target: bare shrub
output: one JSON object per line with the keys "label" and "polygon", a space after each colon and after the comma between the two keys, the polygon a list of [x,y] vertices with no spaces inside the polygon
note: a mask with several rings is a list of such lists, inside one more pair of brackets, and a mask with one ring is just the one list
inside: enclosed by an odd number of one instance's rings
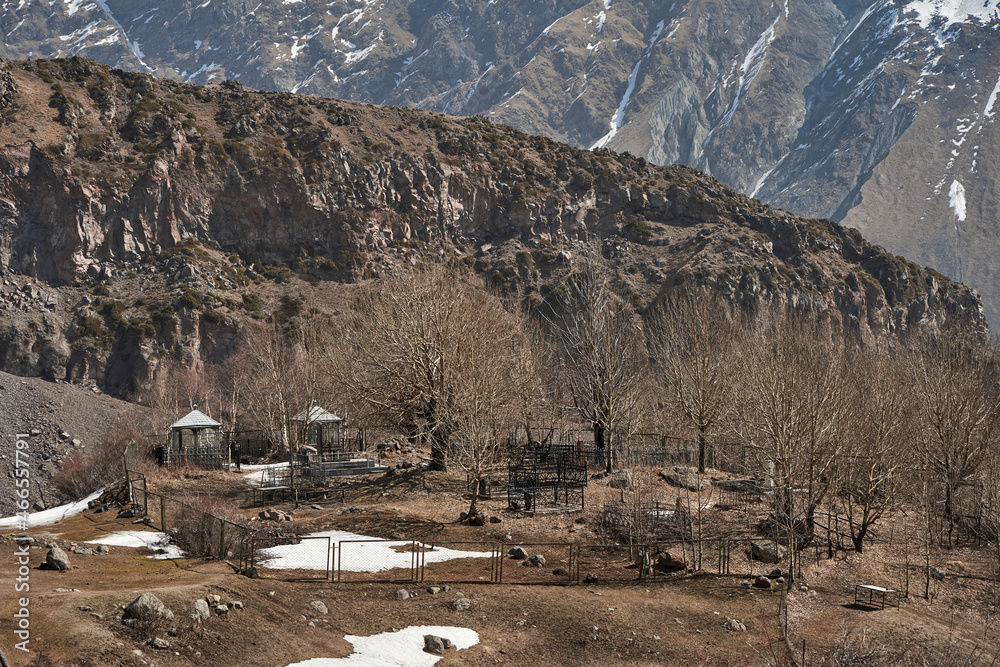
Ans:
{"label": "bare shrub", "polygon": [[129,442],[135,442],[137,446],[137,456],[131,463],[132,469],[142,471],[148,468],[152,462],[151,444],[144,438],[141,418],[127,413],[114,422],[98,443],[84,450],[75,450],[64,459],[59,470],[49,479],[53,488],[64,500],[75,500],[86,496],[102,486],[124,477],[125,472],[123,455]]}
{"label": "bare shrub", "polygon": [[200,496],[183,503],[167,501],[170,512],[170,533],[179,547],[189,554],[198,556],[209,555],[224,559],[242,558],[250,522],[237,509],[235,505],[221,498],[210,496]]}

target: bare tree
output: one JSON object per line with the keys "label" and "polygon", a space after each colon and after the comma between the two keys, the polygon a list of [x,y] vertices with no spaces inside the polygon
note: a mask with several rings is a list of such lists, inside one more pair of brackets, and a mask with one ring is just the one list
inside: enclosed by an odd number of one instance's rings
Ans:
{"label": "bare tree", "polygon": [[905,389],[906,378],[901,363],[908,353],[905,349],[889,340],[880,340],[864,348],[857,348],[852,351],[848,368],[850,390],[847,420],[852,426],[849,436],[845,438],[836,473],[839,491],[845,501],[851,539],[856,551],[860,553],[870,530],[898,502],[897,493],[907,468],[914,464],[908,453],[913,446],[911,425],[914,415],[912,396]]}
{"label": "bare tree", "polygon": [[497,364],[510,359],[513,332],[504,329],[524,328],[499,298],[487,291],[480,280],[466,271],[433,265],[374,285],[356,304],[354,316],[344,332],[353,354],[352,363],[337,370],[337,378],[350,392],[357,403],[367,408],[368,418],[430,440],[433,468],[446,470],[449,443],[464,428],[476,433],[477,447],[483,447],[487,423],[496,425],[509,408],[490,403],[505,389],[513,400],[521,387],[505,384],[487,390],[483,378],[491,373],[472,364]]}
{"label": "bare tree", "polygon": [[706,454],[708,437],[730,411],[734,385],[732,381],[734,346],[737,340],[738,327],[737,314],[729,304],[707,293],[677,295],[665,301],[651,320],[647,335],[649,349],[655,364],[653,377],[675,409],[698,436],[698,473],[706,471]]}
{"label": "bare tree", "polygon": [[[456,361],[460,370],[455,386],[451,417],[453,431],[449,444],[450,459],[465,470],[472,483],[469,516],[476,515],[481,482],[505,452],[505,446],[516,425],[525,418],[527,408],[536,392],[532,389],[537,384],[532,355],[528,351],[527,321],[519,312],[498,308],[498,302],[491,305],[487,303],[469,316],[478,319],[476,329],[489,336],[470,341],[457,352],[461,356]],[[483,294],[484,301],[495,301],[490,295]]]}
{"label": "bare tree", "polygon": [[597,450],[605,452],[606,471],[612,472],[616,461],[616,431],[629,429],[634,421],[640,397],[641,376],[645,369],[646,356],[642,334],[632,310],[613,293],[607,278],[594,263],[590,263],[567,280],[569,295],[555,324],[566,378],[570,387],[576,409],[592,426]]}
{"label": "bare tree", "polygon": [[[831,485],[831,470],[843,444],[838,429],[844,425],[845,401],[842,343],[820,323],[791,315],[768,313],[747,336],[740,372],[741,380],[737,430],[755,454],[762,469],[767,470],[774,485],[774,518],[790,535],[799,521],[807,536],[812,536],[816,508],[822,503]],[[805,489],[804,497],[796,489]]]}
{"label": "bare tree", "polygon": [[299,423],[295,418],[302,413],[308,414],[311,407],[329,395],[328,376],[322,372],[322,351],[329,343],[324,333],[327,329],[319,321],[305,321],[290,329],[274,324],[246,329],[244,333],[249,364],[240,374],[245,386],[241,391],[249,407],[246,418],[269,434],[272,449],[294,456],[303,443],[307,422]]}
{"label": "bare tree", "polygon": [[917,441],[927,466],[945,486],[944,515],[949,527],[948,546],[952,545],[955,521],[954,510],[955,495],[960,486],[969,482],[981,468],[989,454],[997,447],[1000,436],[1000,397],[995,380],[996,364],[995,348],[969,333],[954,329],[947,329],[935,336],[924,336],[917,341],[914,372],[914,388],[919,401],[921,428]]}

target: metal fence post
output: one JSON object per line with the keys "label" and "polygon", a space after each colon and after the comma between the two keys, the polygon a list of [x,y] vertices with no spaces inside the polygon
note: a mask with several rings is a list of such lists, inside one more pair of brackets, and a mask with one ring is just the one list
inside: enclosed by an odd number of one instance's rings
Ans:
{"label": "metal fence post", "polygon": [[160,498],[160,518],[161,530],[166,533],[168,529],[166,524],[165,497],[161,495]]}
{"label": "metal fence post", "polygon": [[226,560],[226,548],[225,537],[226,531],[225,522],[223,519],[219,519],[220,525],[219,555],[219,560]]}

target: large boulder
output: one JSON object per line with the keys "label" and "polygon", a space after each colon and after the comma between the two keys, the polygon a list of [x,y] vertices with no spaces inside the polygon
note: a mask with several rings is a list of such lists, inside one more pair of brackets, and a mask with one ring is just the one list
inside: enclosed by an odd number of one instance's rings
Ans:
{"label": "large boulder", "polygon": [[653,566],[655,570],[663,572],[675,572],[685,570],[687,566],[685,560],[680,556],[668,550],[659,553],[656,557]]}
{"label": "large boulder", "polygon": [[695,469],[681,466],[674,466],[673,468],[660,470],[659,475],[670,485],[692,491],[698,491],[700,487],[699,479]]}
{"label": "large boulder", "polygon": [[612,475],[608,483],[611,488],[620,489],[628,489],[632,484],[632,476],[630,470],[624,469],[626,470],[620,470]]}
{"label": "large boulder", "polygon": [[786,557],[787,553],[787,549],[776,542],[764,540],[756,540],[751,542],[751,557],[755,560],[765,563],[770,563],[774,564],[782,562]]}
{"label": "large boulder", "polygon": [[45,565],[47,569],[59,570],[62,571],[70,569],[70,562],[68,556],[64,550],[57,546],[52,546],[47,553],[46,558]]}
{"label": "large boulder", "polygon": [[173,618],[173,613],[154,594],[146,592],[142,594],[125,607],[123,619],[135,619],[139,621],[146,621],[150,622],[162,619],[169,620]]}

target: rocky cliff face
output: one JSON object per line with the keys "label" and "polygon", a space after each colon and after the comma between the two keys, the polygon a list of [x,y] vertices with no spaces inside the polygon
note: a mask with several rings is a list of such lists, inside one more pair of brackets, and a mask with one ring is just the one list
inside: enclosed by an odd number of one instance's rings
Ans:
{"label": "rocky cliff face", "polygon": [[641,307],[677,284],[711,284],[739,302],[776,301],[825,312],[863,333],[898,331],[914,325],[935,326],[951,315],[982,327],[981,305],[969,289],[872,246],[855,231],[770,209],[687,167],[655,167],[645,160],[604,150],[590,153],[476,118],[463,120],[433,113],[247,90],[234,82],[205,88],[112,70],[83,59],[4,64],[2,78],[10,95],[0,114],[0,262],[7,273],[2,295],[2,367],[19,373],[98,382],[109,390],[126,393],[145,380],[165,354],[197,364],[226,357],[241,319],[272,312],[283,318],[322,304],[327,288],[395,271],[403,264],[441,258],[472,264],[495,285],[536,304],[558,293],[560,281],[584,255],[596,258],[618,277],[619,288]]}
{"label": "rocky cliff face", "polygon": [[441,1],[248,3],[243,0],[164,0],[155,7],[119,0],[93,3],[59,0],[55,3],[7,2],[0,7],[1,56],[22,58],[84,55],[122,68],[197,83],[237,79],[252,87],[416,107],[461,115],[483,114],[498,122],[582,147],[604,146],[641,155],[658,165],[678,162],[697,167],[742,192],[803,215],[832,218],[859,229],[876,242],[980,289],[990,321],[1000,323],[1000,271],[996,265],[997,153],[997,69],[994,54],[1000,51],[997,0],[679,0],[665,4],[628,0],[499,0]]}

